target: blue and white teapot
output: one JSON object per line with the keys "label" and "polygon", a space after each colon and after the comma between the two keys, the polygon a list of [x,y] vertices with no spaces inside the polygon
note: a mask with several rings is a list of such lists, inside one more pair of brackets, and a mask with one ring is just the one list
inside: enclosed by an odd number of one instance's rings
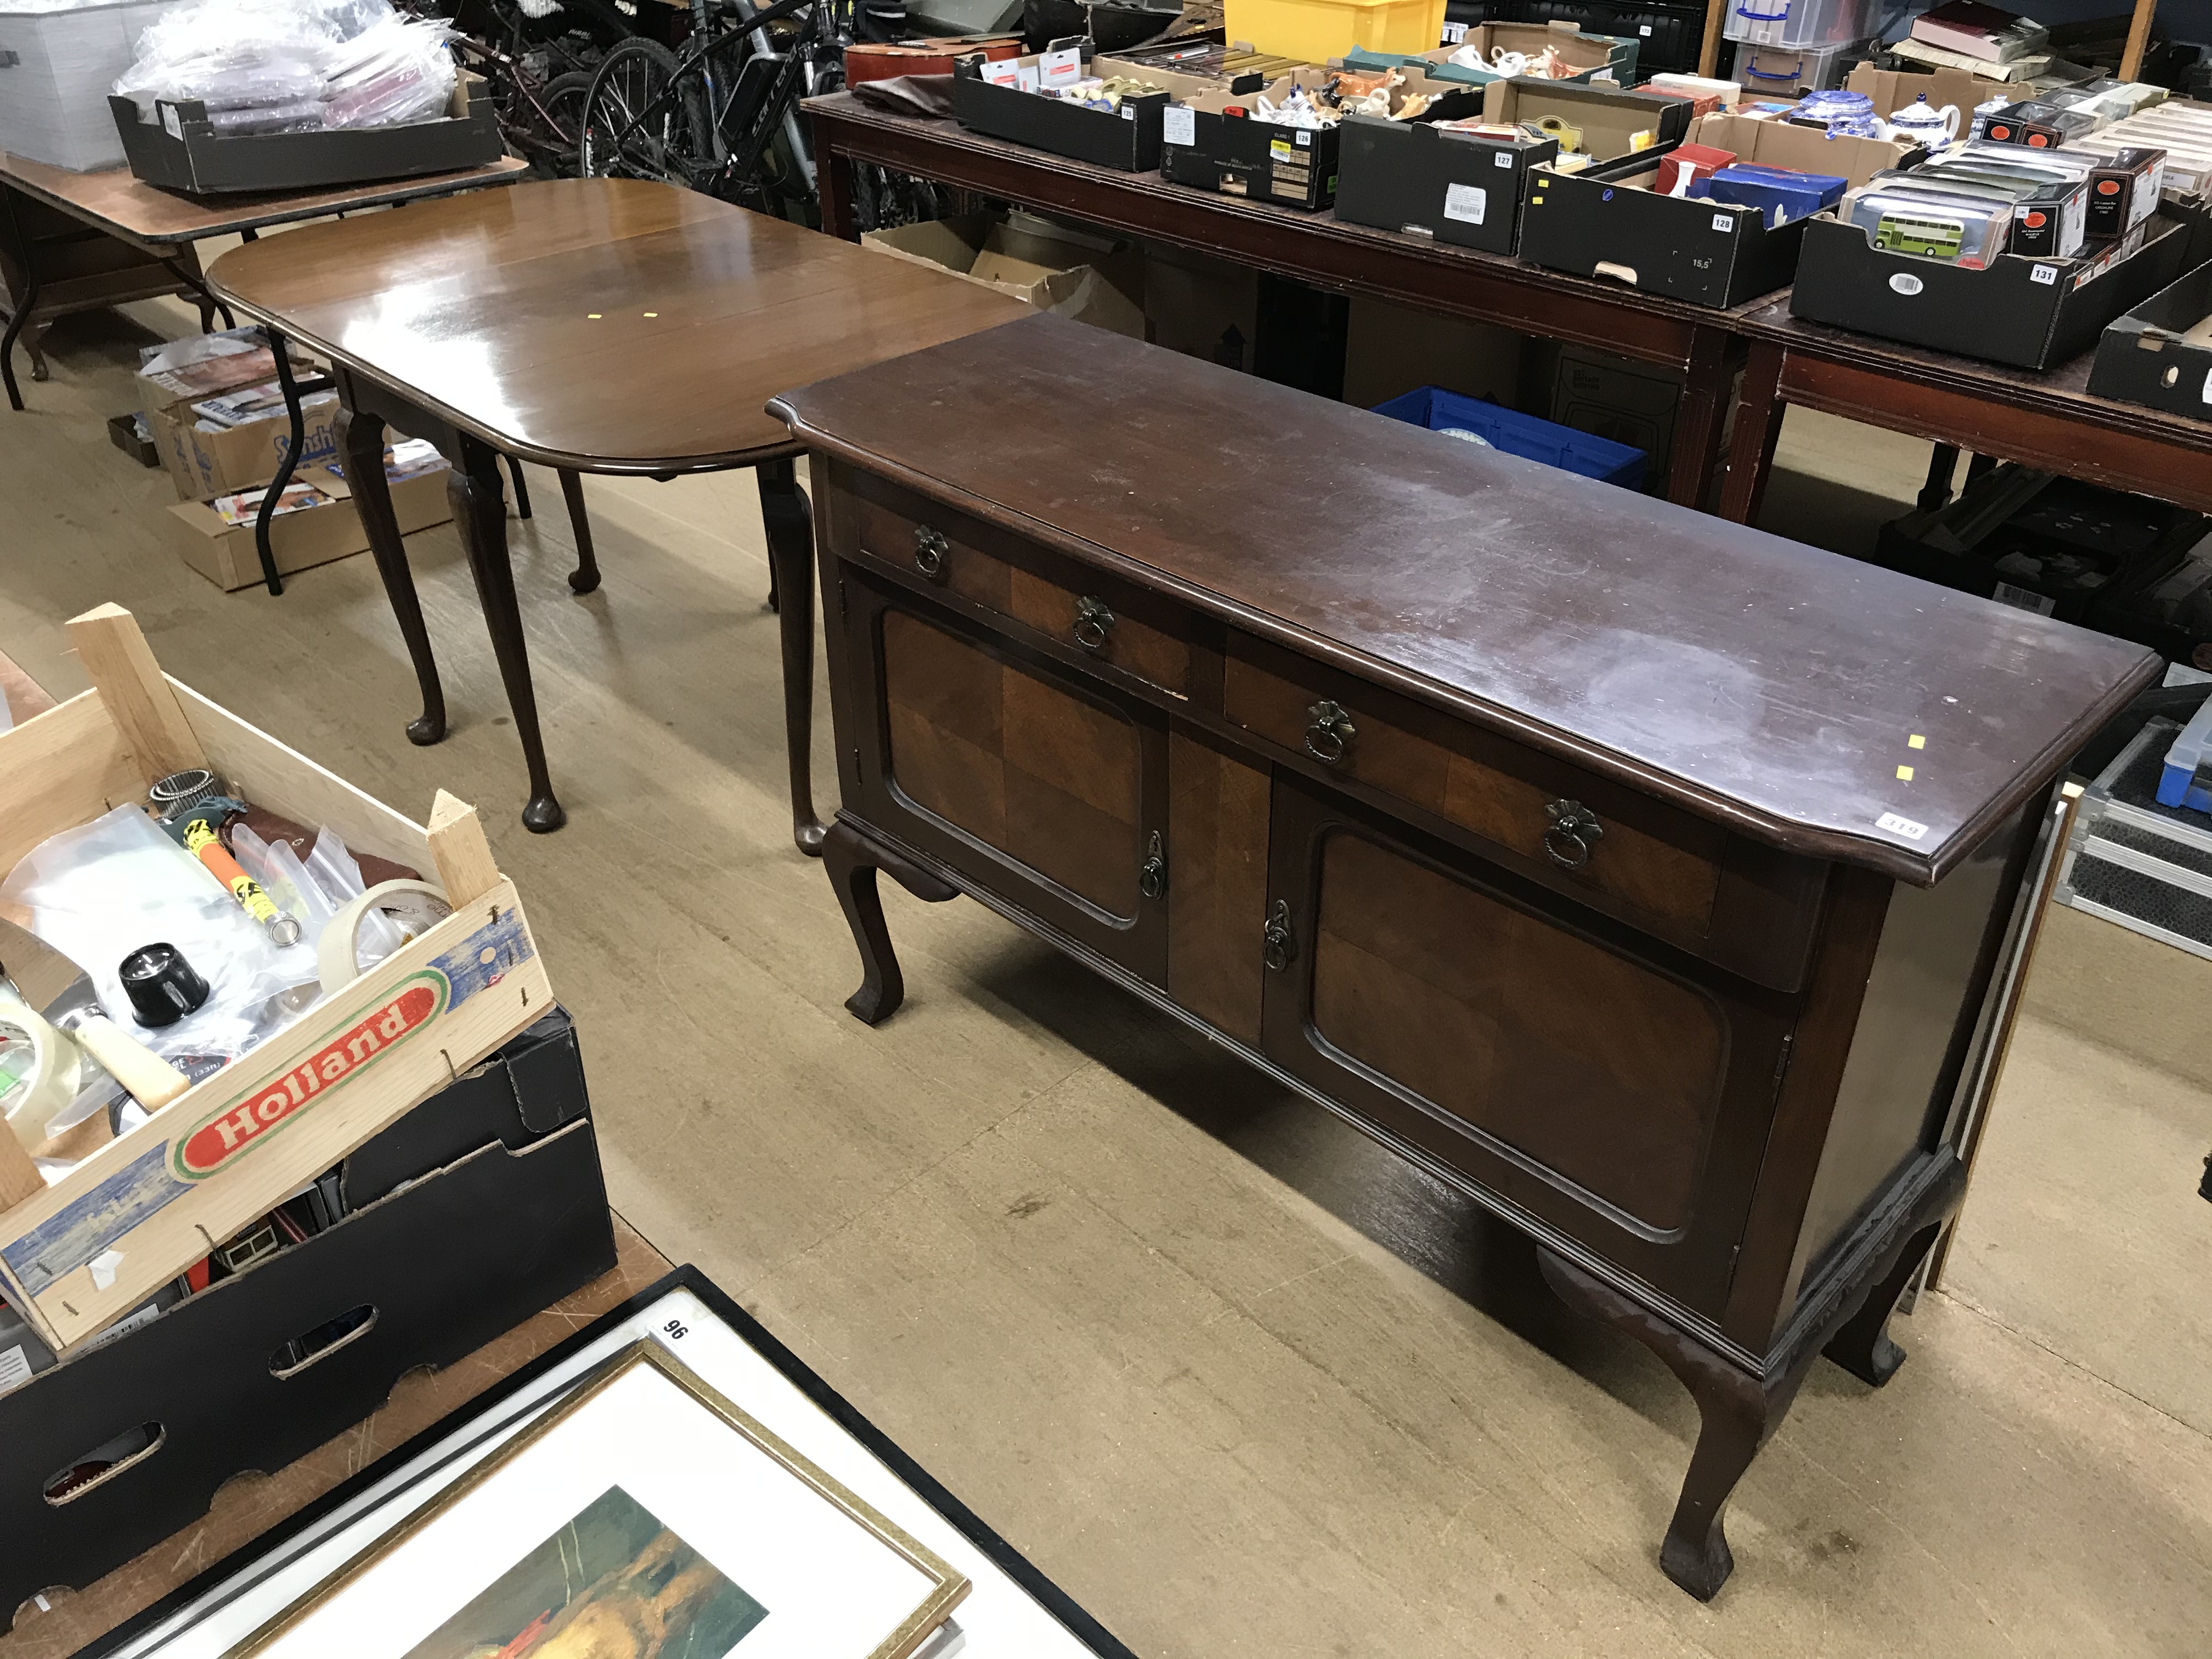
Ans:
{"label": "blue and white teapot", "polygon": [[1924,92],[1909,106],[1894,112],[1882,125],[1881,136],[1890,141],[1915,143],[1932,152],[1942,149],[1958,138],[1961,118],[1960,108],[1953,104],[1938,110],[1930,105]]}

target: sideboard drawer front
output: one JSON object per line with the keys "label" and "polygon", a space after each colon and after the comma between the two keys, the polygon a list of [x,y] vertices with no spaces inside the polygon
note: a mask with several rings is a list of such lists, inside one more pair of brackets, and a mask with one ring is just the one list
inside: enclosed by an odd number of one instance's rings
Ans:
{"label": "sideboard drawer front", "polygon": [[1316,1039],[1465,1125],[1495,1139],[1655,1231],[1676,1233],[1690,1222],[1729,1052],[1725,1019],[1710,996],[1351,832],[1338,831],[1323,843],[1315,930],[1311,1024]]}
{"label": "sideboard drawer front", "polygon": [[[1224,711],[1231,720],[1286,748],[1305,753],[1341,775],[1426,811],[1677,932],[1699,937],[1710,927],[1729,840],[1723,830],[1522,746],[1266,647],[1232,648],[1224,665]],[[1556,833],[1553,806],[1579,805],[1596,821],[1601,833],[1581,838],[1585,863],[1569,868],[1560,860],[1577,857],[1577,836]],[[1316,709],[1333,702],[1343,716],[1334,734],[1316,729]]]}
{"label": "sideboard drawer front", "polygon": [[889,738],[886,771],[891,784],[917,806],[1027,866],[1116,920],[1133,921],[1138,913],[1142,742],[1133,723],[914,615],[891,610],[882,619],[882,662]]}
{"label": "sideboard drawer front", "polygon": [[1188,696],[1192,669],[1189,644],[1166,628],[1161,605],[1112,579],[1085,571],[1074,562],[1025,545],[988,551],[978,542],[1011,543],[1012,538],[872,482],[868,493],[841,494],[836,508],[847,550],[904,580],[924,584],[1013,620],[1060,646],[1180,696]]}

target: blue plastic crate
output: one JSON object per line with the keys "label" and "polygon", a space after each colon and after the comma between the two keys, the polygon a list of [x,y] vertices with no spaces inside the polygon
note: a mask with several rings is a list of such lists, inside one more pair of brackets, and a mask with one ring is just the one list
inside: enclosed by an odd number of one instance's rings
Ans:
{"label": "blue plastic crate", "polygon": [[1457,430],[1474,433],[1499,451],[1633,490],[1641,489],[1647,461],[1644,451],[1542,419],[1428,386],[1376,405],[1374,412],[1437,432]]}

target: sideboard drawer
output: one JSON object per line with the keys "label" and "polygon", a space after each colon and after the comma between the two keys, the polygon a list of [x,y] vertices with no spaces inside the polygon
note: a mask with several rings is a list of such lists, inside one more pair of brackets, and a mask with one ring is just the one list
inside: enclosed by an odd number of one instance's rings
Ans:
{"label": "sideboard drawer", "polygon": [[1233,638],[1224,665],[1224,711],[1230,720],[1287,749],[1302,751],[1334,772],[1422,809],[1562,876],[1571,885],[1598,892],[1677,933],[1702,937],[1711,924],[1729,839],[1723,830],[1558,760],[1255,641]]}
{"label": "sideboard drawer", "polygon": [[[911,497],[885,501],[880,487],[839,494],[840,549],[908,582],[924,584],[1018,622],[1049,640],[1181,696],[1189,695],[1192,653],[1187,642],[1161,625],[1157,605],[1124,585],[1029,545],[988,550],[978,543],[1002,541],[991,529]],[[1153,622],[1134,612],[1155,611]]]}

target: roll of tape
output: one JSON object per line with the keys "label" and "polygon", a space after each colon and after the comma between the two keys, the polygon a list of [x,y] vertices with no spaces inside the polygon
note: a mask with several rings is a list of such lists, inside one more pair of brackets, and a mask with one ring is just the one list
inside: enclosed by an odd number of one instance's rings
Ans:
{"label": "roll of tape", "polygon": [[324,927],[317,945],[318,975],[324,994],[331,994],[360,975],[357,935],[364,918],[372,908],[390,915],[412,939],[452,913],[445,894],[440,887],[417,880],[392,880],[378,884],[343,906]]}
{"label": "roll of tape", "polygon": [[0,1024],[21,1033],[32,1048],[32,1067],[23,1079],[23,1087],[5,1111],[8,1127],[27,1148],[35,1148],[46,1139],[48,1120],[74,1100],[81,1084],[79,1053],[74,1042],[5,988],[0,986]]}

